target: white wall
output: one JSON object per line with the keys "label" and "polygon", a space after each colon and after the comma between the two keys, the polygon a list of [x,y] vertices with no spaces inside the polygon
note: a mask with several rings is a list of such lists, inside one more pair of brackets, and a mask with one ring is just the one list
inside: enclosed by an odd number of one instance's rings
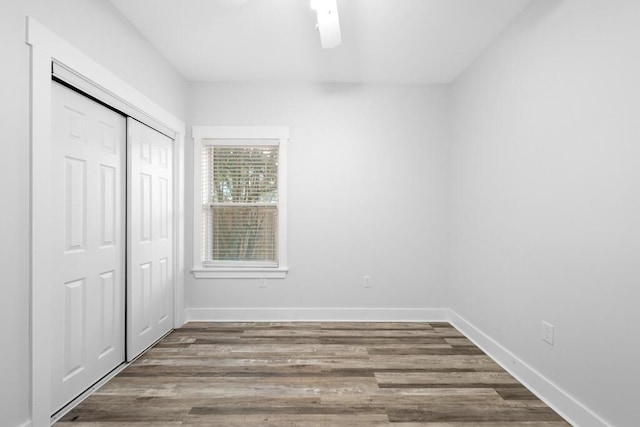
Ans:
{"label": "white wall", "polygon": [[80,49],[177,116],[184,119],[186,107],[186,84],[182,79],[117,11],[108,1],[88,0],[3,0],[0,6],[0,51],[3,55],[0,70],[0,91],[3,100],[0,104],[0,114],[2,126],[2,147],[0,155],[0,199],[2,203],[2,219],[0,223],[0,258],[2,277],[0,288],[0,335],[3,341],[0,368],[0,426],[14,426],[24,424],[29,419],[29,270],[29,49],[25,42],[25,16],[30,15]]}
{"label": "white wall", "polygon": [[[640,309],[640,48],[640,3],[636,0],[536,0],[500,39],[455,82],[452,91],[452,253],[450,299],[453,309],[614,426],[640,425],[638,383],[640,379]],[[554,347],[541,341],[541,320],[555,324],[556,340]]]}
{"label": "white wall", "polygon": [[[289,274],[287,278],[269,280],[266,288],[259,288],[257,280],[213,280],[195,279],[189,273],[186,283],[186,306],[192,308],[331,308],[444,308],[445,252],[445,176],[449,134],[447,89],[442,86],[401,86],[313,85],[191,84],[189,91],[189,116],[193,125],[241,125],[290,126],[289,163]],[[230,316],[259,316],[262,310],[231,311]],[[363,289],[363,274],[372,276],[372,289]],[[284,317],[285,313],[275,312],[266,317]],[[192,265],[191,254],[187,252],[186,265]],[[371,315],[364,310],[354,317]],[[192,205],[188,189],[187,207]],[[193,229],[190,220],[186,230]],[[187,240],[187,251],[193,245]]]}

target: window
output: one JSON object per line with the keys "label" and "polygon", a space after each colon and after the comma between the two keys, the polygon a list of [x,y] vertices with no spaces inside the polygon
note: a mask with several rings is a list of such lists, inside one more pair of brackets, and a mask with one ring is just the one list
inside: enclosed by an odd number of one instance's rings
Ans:
{"label": "window", "polygon": [[277,266],[278,262],[277,244],[278,194],[278,147],[263,143],[258,146],[226,145],[206,145],[202,147],[202,195],[203,265],[256,265]]}
{"label": "window", "polygon": [[193,126],[195,145],[195,213],[194,253],[199,254],[193,273],[198,278],[283,278],[287,273],[286,252],[286,145],[288,139],[288,128],[213,127]]}

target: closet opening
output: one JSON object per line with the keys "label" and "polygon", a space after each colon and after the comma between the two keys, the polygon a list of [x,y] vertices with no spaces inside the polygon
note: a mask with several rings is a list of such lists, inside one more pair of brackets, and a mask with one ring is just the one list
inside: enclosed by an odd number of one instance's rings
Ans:
{"label": "closet opening", "polygon": [[[58,267],[51,277],[51,327],[52,339],[51,413],[56,417],[123,364],[133,359],[173,329],[174,322],[173,221],[173,139],[113,106],[109,96],[92,96],[69,82],[68,74],[56,75],[57,65],[52,63],[52,132],[53,252],[54,262]],[[99,88],[92,93],[100,95]]]}
{"label": "closet opening", "polygon": [[[54,380],[56,376],[78,383],[88,368],[80,344],[92,342],[100,361],[109,359],[116,353],[123,360],[132,360],[136,353],[153,344],[158,322],[169,330],[184,324],[183,290],[184,276],[184,122],[31,17],[26,18],[26,42],[30,47],[30,259],[31,305],[30,309],[31,423],[35,426],[50,425],[57,408],[54,402]],[[110,129],[108,120],[96,120],[97,135],[107,134],[100,150],[81,151],[82,111],[62,110],[67,116],[68,144],[58,153],[52,137],[54,118],[54,91],[59,89],[82,95],[96,109],[119,118],[120,124]],[[83,322],[90,305],[105,313],[107,320],[113,311],[106,310],[114,299],[123,303],[126,314],[126,326],[113,328],[122,331],[125,338],[114,341],[123,344],[113,345],[104,337],[113,336],[107,322]],[[107,256],[98,257],[87,263],[76,261],[89,251],[90,233],[94,233],[92,247],[96,251],[107,249],[112,238],[123,245]],[[109,297],[101,307],[96,303],[82,305],[91,283]],[[101,154],[116,151],[119,132],[124,132],[125,142],[119,151],[125,160],[100,159]],[[79,396],[80,400],[124,366],[121,362],[111,360],[117,366],[98,382]],[[144,245],[140,243],[142,232],[131,235],[139,238],[137,243],[125,237],[143,225],[151,234]],[[143,283],[141,287],[128,286],[122,295],[112,292],[118,280]],[[153,306],[163,306],[162,310],[153,310],[135,301],[143,301],[150,288],[154,292]],[[162,277],[169,290],[165,294],[152,287]],[[128,207],[134,191],[139,191],[137,211]],[[67,267],[81,265],[86,271],[71,273]],[[140,175],[135,189],[132,181],[132,172]],[[65,315],[63,309],[54,314],[54,307],[66,307],[71,308]],[[89,326],[101,332],[97,335],[86,333]],[[136,270],[131,268],[132,259],[140,264]],[[128,157],[138,163],[137,169],[128,162]],[[89,227],[89,220],[97,221],[98,227]],[[92,185],[100,190],[96,193],[87,191]],[[62,340],[54,334],[55,330],[62,331]],[[119,260],[113,265],[100,264],[107,261]],[[116,207],[105,211],[100,213],[103,206]],[[119,214],[120,227],[113,228]],[[132,218],[140,223],[136,226],[130,225]],[[135,159],[133,145],[139,148]],[[54,315],[60,322],[54,326]],[[123,232],[125,238],[116,239]]]}

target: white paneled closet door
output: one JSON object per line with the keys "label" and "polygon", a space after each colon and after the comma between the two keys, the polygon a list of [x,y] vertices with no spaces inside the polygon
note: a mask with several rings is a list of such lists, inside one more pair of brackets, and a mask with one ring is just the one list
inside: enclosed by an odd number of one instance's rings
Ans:
{"label": "white paneled closet door", "polygon": [[174,312],[173,307],[173,204],[172,200],[173,140],[151,128],[133,119],[128,118],[128,222],[128,296],[127,357],[130,361],[172,329]]}
{"label": "white paneled closet door", "polygon": [[125,354],[125,166],[126,120],[123,116],[57,83],[52,83],[52,106],[53,118],[52,133],[55,206],[51,213],[55,218],[55,245],[56,269],[51,281],[52,333],[52,413],[56,412],[124,361]]}

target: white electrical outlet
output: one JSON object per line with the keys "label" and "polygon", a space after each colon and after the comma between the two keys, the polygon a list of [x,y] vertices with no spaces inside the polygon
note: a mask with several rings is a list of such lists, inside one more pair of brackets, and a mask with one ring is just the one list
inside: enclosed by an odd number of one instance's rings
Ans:
{"label": "white electrical outlet", "polygon": [[542,321],[542,339],[549,344],[552,345],[554,344],[554,326],[546,321]]}
{"label": "white electrical outlet", "polygon": [[363,284],[364,288],[371,288],[371,276],[363,276]]}

